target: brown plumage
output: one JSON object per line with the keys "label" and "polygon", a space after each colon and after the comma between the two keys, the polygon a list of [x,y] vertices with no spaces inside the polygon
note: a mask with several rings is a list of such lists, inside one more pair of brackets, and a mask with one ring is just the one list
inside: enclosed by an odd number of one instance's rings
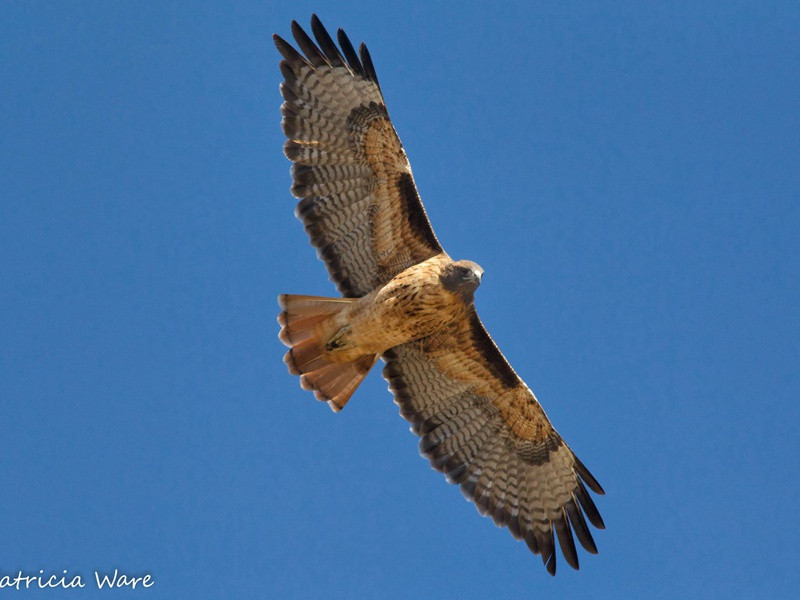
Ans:
{"label": "brown plumage", "polygon": [[579,568],[573,533],[588,552],[598,552],[585,519],[600,529],[604,524],[585,486],[602,495],[603,489],[555,431],[535,397],[499,351],[479,319],[472,300],[484,271],[472,261],[453,261],[442,249],[431,227],[417,191],[406,155],[389,118],[369,53],[362,43],[357,54],[343,30],[338,30],[338,48],[315,15],[310,23],[316,44],[295,21],[291,30],[302,54],[277,35],[273,37],[281,55],[284,150],[292,165],[292,194],[301,199],[296,211],[343,298],[281,295],[280,338],[290,349],[284,358],[292,373],[300,375],[301,385],[339,411],[380,356],[387,363],[383,371],[402,413],[420,438],[420,452],[486,514],[539,554],[551,575],[556,571],[555,544],[557,538],[567,564]]}

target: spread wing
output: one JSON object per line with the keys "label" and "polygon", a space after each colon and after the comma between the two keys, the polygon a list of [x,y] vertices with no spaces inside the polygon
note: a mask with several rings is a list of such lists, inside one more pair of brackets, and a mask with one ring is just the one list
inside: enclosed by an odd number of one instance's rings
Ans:
{"label": "spread wing", "polygon": [[358,55],[343,30],[338,31],[339,50],[315,14],[311,23],[316,45],[296,22],[292,22],[292,33],[303,55],[278,36],[274,36],[275,44],[284,58],[280,65],[284,80],[280,87],[284,102],[281,108],[283,130],[288,139],[284,147],[285,154],[292,162],[293,194],[300,199],[296,212],[340,292],[347,297],[363,296],[405,269],[442,252],[419,197],[405,152],[389,118],[370,56],[365,45],[361,44]]}
{"label": "spread wing", "polygon": [[578,560],[572,532],[588,552],[598,552],[583,515],[597,528],[604,528],[604,524],[585,486],[602,495],[604,490],[555,431],[532,392],[514,371],[489,336],[473,308],[469,318],[456,323],[443,333],[393,348],[382,357],[387,361],[383,372],[403,416],[411,423],[413,431],[421,437],[420,450],[430,461],[432,466],[445,474],[449,482],[459,484],[464,495],[475,504],[481,514],[490,515],[498,526],[507,526],[515,538],[525,540],[531,551],[541,555],[549,573],[556,574],[554,530],[567,563],[578,569]]}

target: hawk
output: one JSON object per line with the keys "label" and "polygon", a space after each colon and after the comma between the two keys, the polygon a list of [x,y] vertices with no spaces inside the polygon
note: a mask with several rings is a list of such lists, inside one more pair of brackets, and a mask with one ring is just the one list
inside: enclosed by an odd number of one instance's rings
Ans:
{"label": "hawk", "polygon": [[300,200],[295,210],[342,298],[281,294],[280,339],[290,348],[284,357],[290,372],[300,376],[300,384],[339,412],[380,357],[386,362],[383,372],[403,416],[418,436],[420,452],[484,514],[540,555],[549,573],[556,573],[555,537],[568,564],[577,569],[579,565],[573,534],[588,553],[598,553],[586,520],[603,530],[604,523],[586,488],[603,495],[602,487],[556,432],[530,389],[505,359],[479,319],[472,301],[484,271],[475,262],[451,259],[438,242],[421,201],[406,154],[390,120],[370,54],[363,43],[357,53],[344,31],[339,28],[336,44],[315,14],[310,23],[315,41],[293,20],[291,29],[299,51],[276,34],[273,38],[281,57],[282,128],[287,138],[283,150],[292,163],[292,194]]}

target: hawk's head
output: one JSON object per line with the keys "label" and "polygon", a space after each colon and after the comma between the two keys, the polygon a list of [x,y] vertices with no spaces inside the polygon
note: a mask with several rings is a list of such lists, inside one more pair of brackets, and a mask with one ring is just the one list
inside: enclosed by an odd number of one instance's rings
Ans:
{"label": "hawk's head", "polygon": [[473,300],[475,291],[479,285],[484,271],[477,263],[467,260],[462,260],[451,263],[447,266],[440,276],[440,280],[445,288],[459,295],[465,303],[470,304]]}

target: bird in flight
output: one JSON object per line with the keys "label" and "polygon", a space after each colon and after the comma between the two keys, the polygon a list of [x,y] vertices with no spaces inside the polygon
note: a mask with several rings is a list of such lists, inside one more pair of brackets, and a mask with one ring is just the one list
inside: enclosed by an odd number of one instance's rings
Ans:
{"label": "bird in flight", "polygon": [[550,575],[556,572],[555,538],[568,565],[579,568],[574,536],[589,553],[598,553],[586,520],[603,530],[604,523],[587,489],[603,495],[602,487],[556,432],[533,393],[505,359],[480,321],[472,301],[484,270],[471,260],[454,260],[442,249],[425,212],[403,147],[390,120],[370,54],[363,43],[357,52],[341,28],[335,43],[315,14],[310,21],[313,39],[293,20],[291,30],[299,51],[276,34],[273,39],[281,56],[282,129],[287,138],[283,150],[292,163],[292,194],[300,200],[295,211],[342,296],[335,298],[285,294],[280,296],[280,340],[289,347],[284,359],[291,373],[299,375],[301,386],[340,412],[379,357],[386,362],[383,372],[402,415],[420,438],[419,451],[484,514],[540,555]]}

